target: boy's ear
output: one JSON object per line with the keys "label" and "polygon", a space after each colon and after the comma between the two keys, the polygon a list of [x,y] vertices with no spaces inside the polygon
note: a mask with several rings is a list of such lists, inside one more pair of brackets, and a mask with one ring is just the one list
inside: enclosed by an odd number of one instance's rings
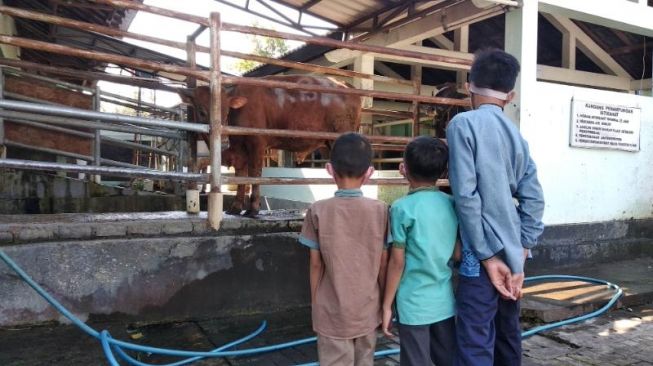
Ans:
{"label": "boy's ear", "polygon": [[331,177],[335,177],[335,172],[333,167],[331,163],[329,162],[327,163],[326,163],[325,167],[328,173]]}
{"label": "boy's ear", "polygon": [[401,175],[405,178],[406,178],[406,167],[404,162],[401,162],[399,166],[399,171]]}
{"label": "boy's ear", "polygon": [[364,176],[363,182],[362,184],[364,185],[368,183],[375,170],[371,165],[366,172]]}
{"label": "boy's ear", "polygon": [[508,104],[515,98],[516,94],[516,93],[513,89],[513,91],[509,92],[506,99],[505,104]]}

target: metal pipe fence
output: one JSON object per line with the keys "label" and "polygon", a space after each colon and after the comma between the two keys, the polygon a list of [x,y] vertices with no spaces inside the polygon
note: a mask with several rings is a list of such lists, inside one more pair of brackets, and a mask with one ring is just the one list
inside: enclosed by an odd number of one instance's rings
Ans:
{"label": "metal pipe fence", "polygon": [[[275,59],[221,50],[220,37],[222,31],[234,32],[301,41],[306,43],[362,52],[414,58],[456,65],[469,66],[471,62],[465,59],[336,40],[326,37],[312,37],[220,22],[220,13],[213,13],[206,18],[124,0],[94,0],[95,3],[105,4],[120,8],[138,10],[195,23],[201,26],[188,39],[188,44],[128,32],[98,25],[0,5],[0,12],[14,16],[120,37],[128,37],[187,50],[190,59],[194,59],[194,52],[210,52],[210,71],[199,70],[195,67],[166,64],[120,55],[86,50],[0,34],[0,43],[65,55],[185,76],[190,80],[199,79],[209,82],[211,94],[209,125],[187,123],[151,118],[136,117],[71,108],[0,99],[0,118],[10,116],[34,123],[47,123],[95,129],[118,130],[177,138],[184,137],[175,131],[179,130],[210,135],[210,150],[212,175],[174,172],[150,172],[139,167],[132,170],[100,167],[99,146],[102,137],[95,134],[96,147],[93,159],[97,166],[77,168],[73,165],[0,160],[0,167],[71,171],[93,174],[140,176],[211,183],[212,189],[209,198],[209,220],[212,227],[218,229],[221,218],[222,200],[220,190],[220,184],[332,184],[332,179],[225,177],[220,176],[221,135],[262,135],[330,140],[339,137],[336,133],[284,130],[258,129],[222,125],[221,100],[222,84],[249,85],[324,93],[343,94],[413,102],[413,112],[377,111],[368,109],[367,113],[377,113],[392,117],[414,117],[418,112],[417,103],[424,103],[468,106],[470,101],[419,95],[419,89],[414,80],[406,80]],[[220,74],[220,55],[237,57],[311,72],[411,85],[417,94],[392,93],[350,88],[337,88],[261,79],[226,76]],[[373,143],[389,143],[397,145],[374,145],[379,149],[398,151],[411,138],[390,136],[368,136]],[[210,30],[210,47],[194,46],[190,44],[205,28]],[[377,179],[370,182],[374,184],[405,184],[404,179]],[[100,93],[96,92],[96,107],[101,102]],[[447,180],[439,180],[438,185],[447,185]],[[170,109],[148,106],[172,113]],[[0,64],[12,64],[4,60],[0,60]],[[155,150],[163,155],[169,151]],[[96,80],[103,77],[94,74]]]}

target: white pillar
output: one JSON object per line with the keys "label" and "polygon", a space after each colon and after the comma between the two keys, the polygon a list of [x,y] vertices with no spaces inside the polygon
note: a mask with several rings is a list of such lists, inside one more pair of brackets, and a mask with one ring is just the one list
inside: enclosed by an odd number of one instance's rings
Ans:
{"label": "white pillar", "polygon": [[[356,57],[354,61],[354,71],[369,74],[374,74],[374,56],[369,54],[363,54]],[[372,134],[372,125],[373,119],[371,114],[362,114],[361,119],[361,129],[364,134]],[[359,89],[370,90],[374,90],[374,81],[370,79],[366,79],[354,78],[354,86]],[[362,109],[368,109],[373,107],[373,98],[369,97],[362,97]]]}
{"label": "white pillar", "polygon": [[538,1],[527,0],[522,2],[522,7],[508,12],[506,16],[505,39],[505,50],[516,57],[521,65],[521,70],[515,87],[516,97],[505,109],[506,113],[518,126],[526,123],[533,118],[533,106],[536,101],[537,67],[538,7]]}
{"label": "white pillar", "polygon": [[[460,51],[465,53],[469,52],[469,27],[470,26],[466,25],[454,30],[454,47],[455,51]],[[458,89],[464,88],[464,85],[467,80],[467,71],[458,71],[456,81]]]}

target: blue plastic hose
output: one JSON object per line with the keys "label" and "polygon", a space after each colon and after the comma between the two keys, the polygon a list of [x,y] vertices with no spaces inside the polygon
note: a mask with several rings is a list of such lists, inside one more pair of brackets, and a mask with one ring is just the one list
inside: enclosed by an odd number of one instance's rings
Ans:
{"label": "blue plastic hose", "polygon": [[[245,337],[222,346],[210,352],[201,352],[149,347],[113,339],[106,330],[99,332],[87,325],[68,310],[49,294],[18,266],[18,265],[0,249],[0,258],[23,280],[58,311],[84,332],[100,341],[105,355],[111,366],[120,366],[113,352],[133,366],[152,366],[152,365],[141,362],[128,355],[123,349],[176,357],[190,357],[184,360],[169,364],[165,366],[181,366],[208,357],[230,357],[245,356],[276,351],[287,348],[315,342],[318,338],[312,337],[269,346],[233,351],[227,351],[227,349],[244,343],[259,335],[266,327],[267,323],[264,321],[258,329]],[[608,303],[596,311],[577,317],[533,328],[522,333],[522,338],[527,338],[537,333],[570,324],[579,322],[596,317],[606,312],[616,303],[623,293],[622,289],[618,285],[605,281],[593,278],[564,275],[549,275],[525,278],[525,283],[555,280],[556,281],[579,281],[604,285],[616,291]],[[380,357],[399,354],[400,349],[390,349],[376,352],[374,357]],[[306,363],[298,366],[311,366],[318,365],[318,363]]]}
{"label": "blue plastic hose", "polygon": [[[207,352],[202,352],[160,348],[145,346],[113,339],[107,337],[106,341],[112,346],[117,346],[121,348],[135,351],[158,354],[176,357],[230,357],[245,356],[275,351],[296,346],[315,342],[317,337],[313,337],[270,346],[233,351]],[[10,258],[0,249],[0,258],[28,284],[40,295],[58,311],[84,332],[102,342],[100,333],[83,322],[68,310],[48,293],[28,275]]]}
{"label": "blue plastic hose", "polygon": [[[206,357],[194,357],[168,364],[150,364],[144,363],[130,356],[120,347],[114,345],[113,349],[119,357],[134,366],[181,366],[195,362],[205,358]],[[213,352],[219,352],[236,346],[244,343],[256,337],[264,331],[268,325],[264,321],[257,330],[247,336],[224,345],[212,351]]]}

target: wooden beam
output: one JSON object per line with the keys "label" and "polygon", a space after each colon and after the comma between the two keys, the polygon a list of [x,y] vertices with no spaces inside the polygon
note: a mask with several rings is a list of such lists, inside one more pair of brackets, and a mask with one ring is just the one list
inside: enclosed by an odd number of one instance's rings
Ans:
{"label": "wooden beam", "polygon": [[[425,54],[431,54],[436,56],[453,57],[468,60],[468,64],[458,63],[452,63],[428,60],[422,58],[390,55],[377,53],[366,53],[375,56],[375,60],[411,65],[420,65],[452,70],[469,70],[473,59],[473,54],[451,51],[429,47],[418,46],[414,45],[404,45],[396,48],[407,51],[418,52]],[[325,54],[326,59],[332,62],[349,62],[362,54],[360,51],[356,51],[345,49],[340,49],[329,52]]]}
{"label": "wooden beam", "polygon": [[627,91],[634,90],[635,81],[633,81],[629,78],[595,73],[568,69],[542,65],[537,65],[537,76],[538,80],[548,81],[565,84],[592,87],[604,89]]}
{"label": "wooden beam", "polygon": [[429,40],[436,44],[439,47],[446,50],[454,50],[454,43],[445,36],[441,34],[429,38]]}
{"label": "wooden beam", "polygon": [[633,80],[631,81],[630,86],[630,90],[642,90],[653,89],[653,78],[648,78],[650,79],[638,80],[640,79]]}
{"label": "wooden beam", "polygon": [[593,0],[539,0],[538,2],[540,11],[561,16],[601,25],[610,28],[618,29],[629,32],[653,37],[653,7],[645,6],[641,4],[623,0],[605,0],[601,1]]}
{"label": "wooden beam", "polygon": [[375,61],[374,65],[374,69],[379,71],[381,75],[394,78],[397,79],[406,79],[403,77],[392,69],[392,68],[388,66],[384,63],[379,61]]}
{"label": "wooden beam", "polygon": [[562,16],[549,14],[543,14],[546,19],[555,27],[564,34],[569,33],[575,35],[578,48],[605,72],[613,75],[625,77],[630,77],[630,75],[607,51],[602,48],[584,32],[571,20]]}
{"label": "wooden beam", "polygon": [[562,66],[565,68],[574,70],[576,67],[576,39],[575,35],[568,32],[563,32],[562,47]]}
{"label": "wooden beam", "polygon": [[462,26],[483,20],[506,12],[501,6],[493,6],[483,9],[476,7],[472,1],[463,1],[454,4],[434,13],[412,22],[383,33],[375,35],[365,41],[366,44],[393,47],[404,45],[410,45],[422,40],[456,29]]}
{"label": "wooden beam", "polygon": [[649,49],[653,49],[653,41],[648,41],[650,42],[643,42],[622,47],[614,48],[607,52],[612,56],[631,53],[635,51],[638,51],[644,48]]}

